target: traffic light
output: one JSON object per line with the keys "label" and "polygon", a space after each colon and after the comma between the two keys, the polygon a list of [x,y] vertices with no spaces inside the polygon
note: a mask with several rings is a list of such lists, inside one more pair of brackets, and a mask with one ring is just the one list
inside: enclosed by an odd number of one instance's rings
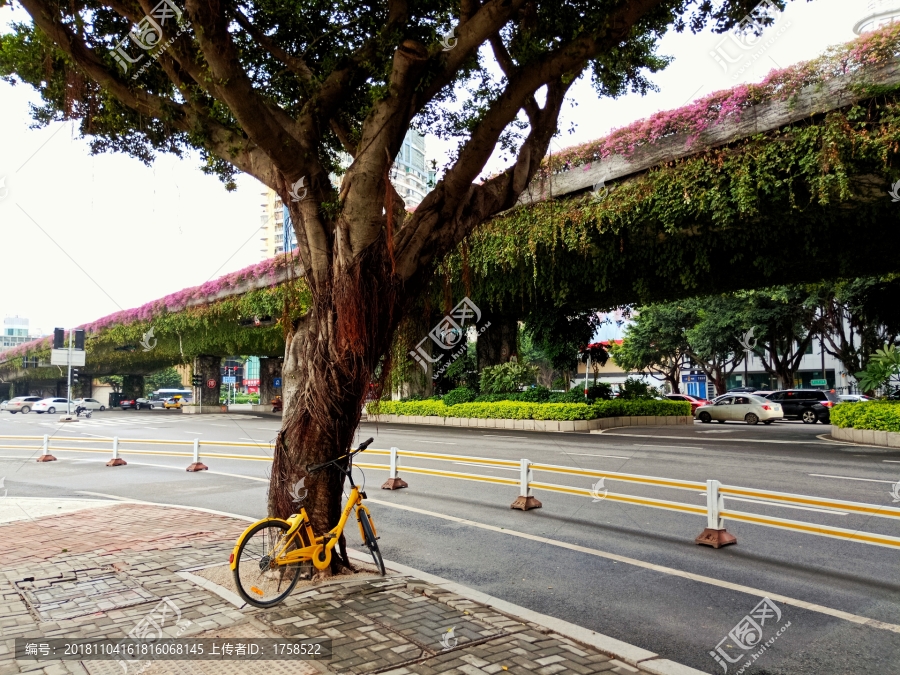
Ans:
{"label": "traffic light", "polygon": [[72,382],[77,384],[78,380],[78,368],[72,368]]}
{"label": "traffic light", "polygon": [[196,374],[192,376],[192,384],[195,388],[196,387],[202,386],[203,382],[203,380],[202,375],[198,375]]}
{"label": "traffic light", "polygon": [[74,349],[82,351],[84,350],[85,336],[85,331],[82,329],[76,329],[74,332]]}
{"label": "traffic light", "polygon": [[63,328],[54,328],[54,336],[53,349],[65,349],[65,336]]}

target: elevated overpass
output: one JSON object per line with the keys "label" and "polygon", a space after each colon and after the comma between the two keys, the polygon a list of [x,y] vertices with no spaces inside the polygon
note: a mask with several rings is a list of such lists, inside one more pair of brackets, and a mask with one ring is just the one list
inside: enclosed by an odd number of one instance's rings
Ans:
{"label": "elevated overpass", "polygon": [[[596,308],[777,284],[899,271],[900,267],[892,242],[900,224],[900,206],[889,196],[900,138],[900,26],[894,26],[835,49],[819,59],[770,74],[764,82],[716,93],[675,111],[662,112],[592,142],[550,156],[517,207],[483,224],[448,261],[458,293],[469,293],[480,306],[514,314],[533,303],[576,309]],[[235,354],[266,356],[262,387],[267,397],[285,345],[281,320],[300,316],[309,303],[297,261],[289,254],[88,324],[86,375],[129,374],[136,390],[143,375],[173,364],[190,364],[206,379],[218,379],[220,357]],[[0,355],[0,384],[13,383],[8,394],[58,387],[65,375],[49,365],[49,339],[23,345]],[[218,402],[218,388],[203,389],[200,401]],[[37,367],[26,368],[26,359],[37,359]]]}

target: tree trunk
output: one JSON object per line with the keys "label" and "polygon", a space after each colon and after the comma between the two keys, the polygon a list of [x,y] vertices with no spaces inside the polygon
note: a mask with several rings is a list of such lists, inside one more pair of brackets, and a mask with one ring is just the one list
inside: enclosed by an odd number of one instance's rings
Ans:
{"label": "tree trunk", "polygon": [[513,316],[506,316],[486,311],[481,319],[490,322],[490,328],[478,336],[476,343],[477,361],[477,367],[480,372],[486,367],[494,366],[509,362],[514,357],[518,357],[518,320]]}
{"label": "tree trunk", "polygon": [[[399,317],[398,296],[390,264],[385,264],[384,243],[379,240],[366,254],[351,262],[349,267],[335,272],[332,280],[313,294],[313,305],[297,324],[287,341],[283,373],[285,398],[284,419],[276,443],[268,501],[269,516],[285,518],[305,506],[316,534],[323,534],[337,524],[340,516],[343,474],[334,466],[309,474],[306,467],[339,458],[351,448],[365,399],[379,366],[383,377],[390,364],[380,362],[381,355],[389,352],[390,339]],[[342,536],[339,554],[333,557],[332,572],[343,566],[350,567]],[[302,494],[307,493],[301,503],[291,494]],[[295,488],[299,480],[304,478],[303,488]]]}

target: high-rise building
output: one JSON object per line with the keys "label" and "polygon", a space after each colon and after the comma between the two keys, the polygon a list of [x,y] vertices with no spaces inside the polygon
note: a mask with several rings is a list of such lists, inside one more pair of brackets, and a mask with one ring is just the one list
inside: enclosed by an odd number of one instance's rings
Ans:
{"label": "high-rise building", "polygon": [[284,221],[286,210],[283,206],[281,199],[274,190],[268,188],[261,194],[265,201],[261,204],[263,211],[261,216],[260,239],[263,243],[261,250],[261,258],[266,259],[284,252]]}
{"label": "high-rise building", "polygon": [[0,336],[0,351],[4,351],[31,340],[29,325],[29,319],[17,316],[13,317],[4,317],[3,324],[2,336]]}
{"label": "high-rise building", "polygon": [[866,9],[863,17],[858,20],[854,26],[853,30],[858,35],[875,30],[887,25],[900,21],[900,0],[868,0]]}
{"label": "high-rise building", "polygon": [[[420,204],[435,182],[435,172],[425,168],[425,136],[414,130],[408,130],[391,172],[391,180],[407,207],[411,208]],[[295,249],[297,244],[288,209],[271,189],[267,191],[268,199],[263,205],[266,210],[263,216],[263,228],[267,233],[262,239],[268,242],[271,252],[266,255],[270,257],[278,253]],[[331,179],[336,188],[340,187],[342,178],[332,174]],[[349,155],[342,155],[342,159],[348,166],[352,160]],[[274,225],[277,229],[273,231],[266,230],[267,225]],[[272,214],[272,209],[277,210],[277,214]]]}
{"label": "high-rise building", "polygon": [[407,207],[414,207],[421,203],[429,191],[428,183],[429,175],[425,163],[425,137],[417,131],[410,129],[407,133],[392,169],[391,180]]}

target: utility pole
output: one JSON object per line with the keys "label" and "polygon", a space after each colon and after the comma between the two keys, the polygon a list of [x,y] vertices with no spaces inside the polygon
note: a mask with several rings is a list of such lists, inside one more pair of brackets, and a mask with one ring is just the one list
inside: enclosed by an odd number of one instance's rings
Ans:
{"label": "utility pole", "polygon": [[[825,368],[825,360],[824,337],[820,335],[821,366],[822,372],[823,373],[822,378],[825,383],[825,389],[827,389],[827,376]],[[837,386],[837,383],[834,384]]]}
{"label": "utility pole", "polygon": [[72,360],[73,348],[74,330],[70,329],[69,333],[68,354],[67,394],[67,415],[71,415],[72,381]]}

